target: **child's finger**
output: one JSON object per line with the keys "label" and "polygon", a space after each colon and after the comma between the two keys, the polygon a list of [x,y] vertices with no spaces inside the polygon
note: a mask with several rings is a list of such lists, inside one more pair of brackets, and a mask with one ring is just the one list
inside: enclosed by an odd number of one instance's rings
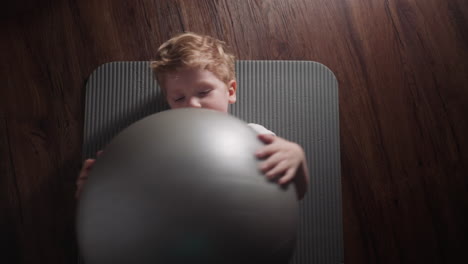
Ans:
{"label": "child's finger", "polygon": [[[83,164],[78,177],[76,181],[76,184],[77,188],[75,194],[75,198],[78,199],[82,191],[84,185],[88,177],[90,171],[92,167],[96,161],[96,159],[86,159],[83,163]],[[100,155],[99,152],[98,155]]]}
{"label": "child's finger", "polygon": [[92,168],[92,166],[95,161],[95,159],[86,159],[83,163],[82,170],[86,170],[90,168],[91,166]]}
{"label": "child's finger", "polygon": [[273,142],[276,137],[274,135],[268,134],[259,134],[257,137],[263,142],[266,144],[269,144]]}
{"label": "child's finger", "polygon": [[289,168],[291,169],[288,169],[284,176],[279,179],[278,182],[281,185],[288,183],[294,178],[296,170],[293,168]]}
{"label": "child's finger", "polygon": [[97,152],[96,155],[98,157],[100,157],[103,153],[105,151],[101,150]]}
{"label": "child's finger", "polygon": [[84,161],[81,171],[80,171],[78,179],[82,179],[87,178],[89,172],[95,162],[95,159],[88,159]]}
{"label": "child's finger", "polygon": [[282,159],[280,154],[279,153],[275,153],[267,159],[265,161],[261,162],[259,167],[262,172],[265,173],[270,170],[274,167],[279,163],[280,163]]}
{"label": "child's finger", "polygon": [[77,189],[76,187],[75,197],[78,198],[80,194],[85,180],[84,179],[80,179],[80,178],[76,181],[76,185]]}
{"label": "child's finger", "polygon": [[267,178],[272,179],[276,178],[284,174],[288,169],[288,167],[285,161],[281,161],[281,162],[276,164],[272,169],[268,170],[265,174]]}
{"label": "child's finger", "polygon": [[272,144],[273,145],[267,145],[259,149],[255,152],[255,155],[256,157],[261,159],[269,156],[277,152],[278,152],[278,147]]}
{"label": "child's finger", "polygon": [[77,200],[80,196],[83,190],[84,182],[80,182],[82,183],[77,184],[77,188],[75,193],[75,197]]}
{"label": "child's finger", "polygon": [[78,179],[76,182],[77,189],[81,189],[81,188],[84,184],[86,180],[84,179]]}

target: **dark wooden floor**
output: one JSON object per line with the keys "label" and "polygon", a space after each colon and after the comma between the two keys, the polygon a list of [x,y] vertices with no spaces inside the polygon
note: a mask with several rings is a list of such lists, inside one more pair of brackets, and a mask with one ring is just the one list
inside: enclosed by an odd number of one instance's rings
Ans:
{"label": "dark wooden floor", "polygon": [[32,1],[11,1],[1,7],[1,79],[4,83],[0,89],[0,240],[2,263],[75,263],[77,254],[74,233],[74,181],[80,166],[84,101],[84,85],[89,74],[102,63],[123,60],[150,60],[161,43],[175,33],[186,30],[213,35],[230,43],[239,59],[313,60],[327,65],[335,74],[339,82],[345,252],[345,263],[465,263],[468,259],[468,150],[468,0],[314,0],[178,1],[144,0],[68,1],[62,0]]}

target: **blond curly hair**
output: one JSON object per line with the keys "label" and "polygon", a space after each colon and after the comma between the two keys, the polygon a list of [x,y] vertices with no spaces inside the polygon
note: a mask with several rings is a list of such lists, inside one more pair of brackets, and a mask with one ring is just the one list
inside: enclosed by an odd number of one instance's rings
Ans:
{"label": "blond curly hair", "polygon": [[157,51],[155,60],[150,63],[151,67],[159,84],[164,88],[165,82],[165,75],[185,68],[207,70],[211,72],[226,84],[230,81],[235,79],[235,56],[230,52],[228,47],[225,42],[209,36],[200,35],[192,32],[187,32],[175,36],[161,45]]}

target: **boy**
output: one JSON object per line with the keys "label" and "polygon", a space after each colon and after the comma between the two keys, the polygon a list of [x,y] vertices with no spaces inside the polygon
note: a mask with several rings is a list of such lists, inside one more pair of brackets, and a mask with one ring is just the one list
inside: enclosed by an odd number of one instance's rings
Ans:
{"label": "boy", "polygon": [[[174,37],[161,45],[156,54],[156,60],[151,63],[152,68],[169,106],[173,109],[189,107],[194,108],[205,108],[227,113],[229,104],[235,103],[237,84],[235,78],[235,57],[228,52],[224,42],[208,36],[203,36],[192,33],[184,33]],[[259,168],[269,179],[274,180],[280,185],[292,182],[296,185],[298,200],[302,199],[306,192],[309,180],[308,170],[304,150],[297,144],[278,137],[272,132],[257,123],[248,125],[258,133],[258,138],[266,144],[263,148],[259,149],[256,153],[257,158],[264,159]],[[89,172],[96,160],[88,159],[84,163],[78,179],[76,197],[78,197]]]}

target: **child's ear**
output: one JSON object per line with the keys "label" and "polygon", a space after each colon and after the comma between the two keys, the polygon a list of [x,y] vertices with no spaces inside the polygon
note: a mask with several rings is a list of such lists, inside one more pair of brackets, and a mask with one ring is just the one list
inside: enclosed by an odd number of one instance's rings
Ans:
{"label": "child's ear", "polygon": [[230,80],[228,84],[228,89],[229,103],[232,104],[236,102],[236,96],[237,84],[236,80]]}

